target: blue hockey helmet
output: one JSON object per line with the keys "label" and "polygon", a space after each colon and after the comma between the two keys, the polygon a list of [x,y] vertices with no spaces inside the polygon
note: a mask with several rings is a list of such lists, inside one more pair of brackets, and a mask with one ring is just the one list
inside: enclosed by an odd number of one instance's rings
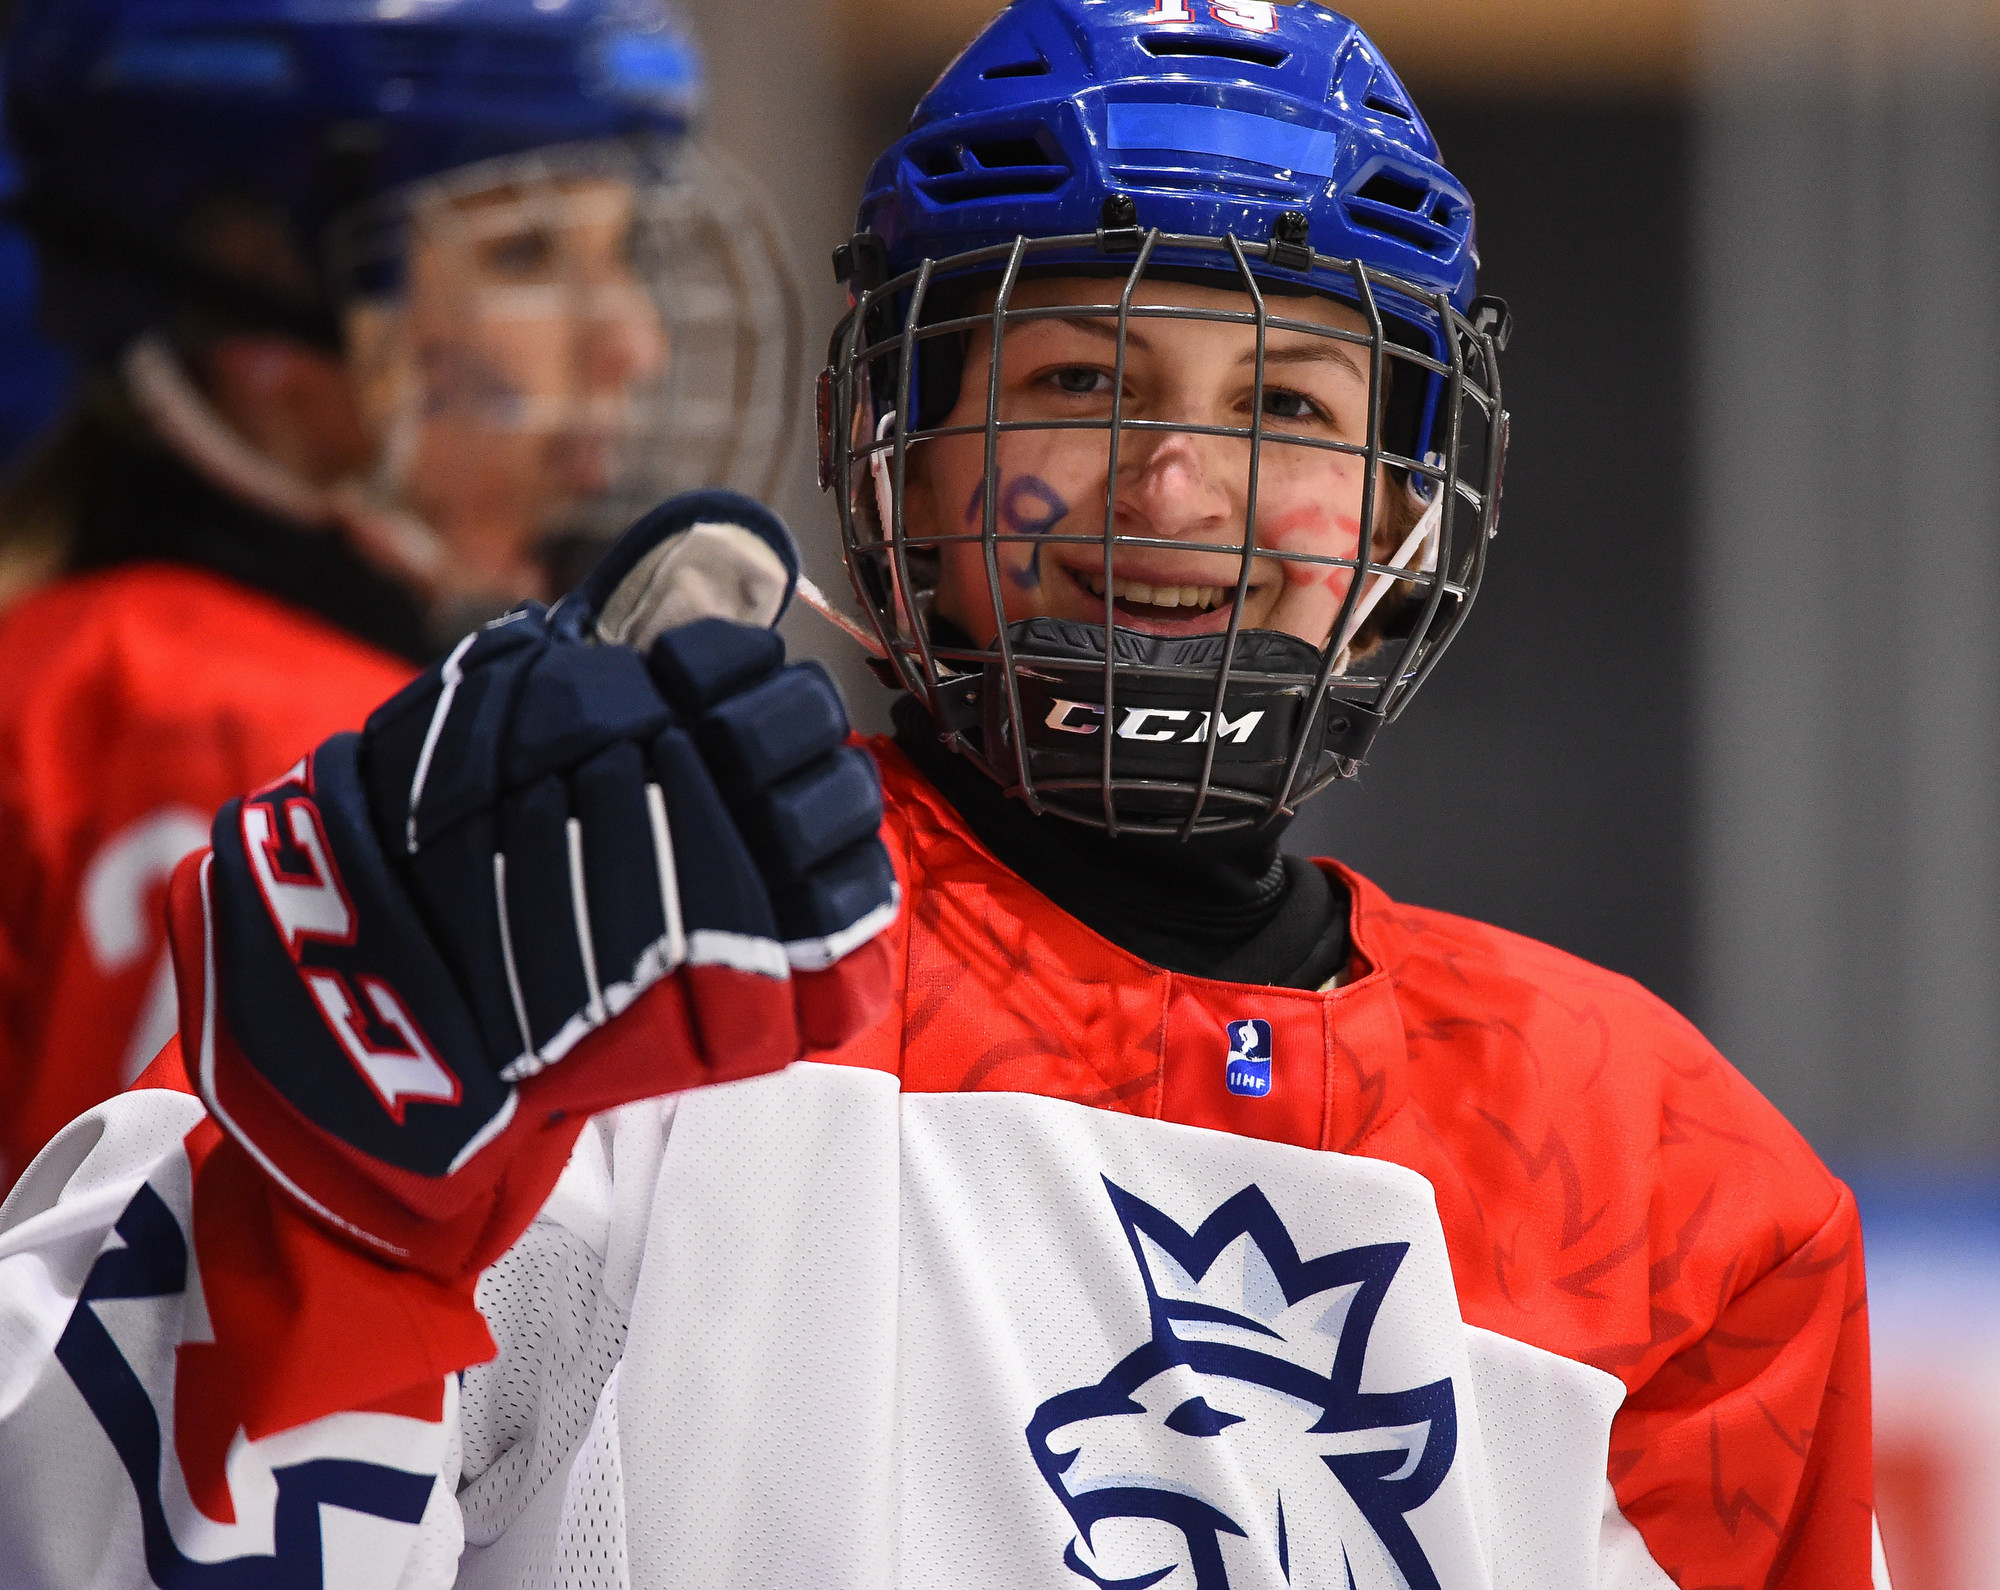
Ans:
{"label": "blue hockey helmet", "polygon": [[339,341],[327,290],[286,294],[266,282],[232,281],[181,245],[180,228],[198,203],[222,195],[274,209],[316,268],[330,224],[354,205],[446,171],[542,147],[648,134],[678,141],[698,110],[702,81],[698,57],[676,14],[658,0],[570,0],[552,8],[529,0],[24,0],[6,50],[7,117],[25,184],[17,210],[52,252],[93,270],[78,303],[54,305],[59,331],[102,357],[159,317],[166,296],[225,298],[233,312],[333,345]]}
{"label": "blue hockey helmet", "polygon": [[[1110,202],[1124,225],[1213,238],[1233,234],[1255,248],[1272,239],[1366,265],[1449,297],[1461,312],[1471,307],[1477,264],[1471,197],[1442,163],[1438,146],[1394,73],[1355,23],[1315,4],[1214,4],[1199,0],[1016,0],[969,45],[917,107],[908,132],[874,164],[859,211],[858,230],[879,240],[879,267],[888,275],[1015,240],[1096,233]],[[1291,253],[1253,262],[1259,273],[1281,283],[1309,281]],[[1212,252],[1157,247],[1155,265],[1215,269]],[[868,286],[870,244],[861,244],[849,264]],[[1088,251],[1070,251],[1066,263],[1090,263]]]}
{"label": "blue hockey helmet", "polygon": [[[1477,298],[1473,206],[1399,80],[1355,23],[1316,4],[1237,0],[1013,0],[959,56],[917,107],[908,132],[872,168],[854,236],[834,257],[853,302],[822,385],[823,476],[839,493],[851,573],[893,678],[925,701],[945,738],[1031,805],[1109,829],[1188,834],[1275,820],[1307,795],[1356,770],[1380,727],[1405,706],[1468,613],[1495,526],[1505,433],[1496,357],[1510,329],[1503,303]],[[999,461],[1008,439],[1037,426],[989,411],[946,424],[971,379],[998,393],[1005,335],[1039,310],[1011,308],[1021,284],[1046,277],[1108,279],[1094,313],[1116,328],[1119,373],[1135,319],[1237,322],[1256,334],[1258,417],[1245,427],[1182,426],[1108,416],[1061,426],[1106,431],[1111,473],[1138,433],[1184,429],[1246,443],[1247,507],[1231,542],[1191,549],[1230,555],[1241,569],[1225,629],[1167,636],[1119,620],[1114,490],[1106,488],[1101,527],[1061,514],[1017,523]],[[1354,555],[1304,559],[1348,571],[1338,618],[1323,637],[1259,631],[1243,621],[1253,564],[1299,557],[1267,543],[1257,525],[1258,457],[1278,445],[1320,447],[1365,461],[1364,536]],[[1367,353],[1373,380],[1365,438],[1310,443],[1263,424],[1265,339],[1275,330],[1342,341]],[[999,575],[1008,547],[1102,543],[1101,617],[1091,623],[1014,613]],[[910,526],[905,484],[923,452],[971,429],[985,433],[987,468],[977,527]],[[978,542],[990,572],[994,638],[979,646],[934,608],[940,558],[956,542]],[[1148,281],[1220,285],[1243,296],[1229,312],[1145,303]],[[1366,329],[1339,329],[1287,308],[1305,294],[1336,300]],[[982,335],[990,362],[968,371],[967,348]]]}
{"label": "blue hockey helmet", "polygon": [[[36,265],[29,240],[14,225],[0,222],[0,474],[4,474],[49,429],[63,405],[70,383],[68,360],[43,334],[36,321]],[[0,146],[0,205],[18,188],[18,174],[10,152]]]}

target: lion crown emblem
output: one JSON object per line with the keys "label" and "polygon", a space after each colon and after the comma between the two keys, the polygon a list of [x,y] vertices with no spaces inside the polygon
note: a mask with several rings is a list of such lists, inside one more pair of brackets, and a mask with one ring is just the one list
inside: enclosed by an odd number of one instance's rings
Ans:
{"label": "lion crown emblem", "polygon": [[1406,1516],[1436,1493],[1457,1455],[1456,1403],[1451,1379],[1393,1392],[1362,1391],[1363,1367],[1378,1314],[1409,1246],[1387,1242],[1304,1259],[1265,1194],[1253,1183],[1226,1201],[1192,1231],[1106,1179],[1105,1185],[1144,1279],[1152,1336],[1096,1381],[1052,1396],[1038,1407],[1025,1433],[1035,1462],[1075,1526],[1063,1560],[1074,1573],[1105,1590],[1245,1590],[1249,1586],[1435,1590],[1439,1583]]}

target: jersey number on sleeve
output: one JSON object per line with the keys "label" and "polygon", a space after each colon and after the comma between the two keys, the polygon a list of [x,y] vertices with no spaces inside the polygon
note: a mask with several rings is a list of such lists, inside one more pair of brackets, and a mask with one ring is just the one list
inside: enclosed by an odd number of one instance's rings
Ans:
{"label": "jersey number on sleeve", "polygon": [[172,1036],[178,1020],[172,965],[164,940],[164,920],[155,903],[179,861],[208,841],[208,820],[189,807],[169,806],[154,812],[115,834],[93,855],[84,875],[79,901],[81,923],[95,969],[107,979],[122,974],[152,953],[152,971],[143,1001],[129,1030],[120,1070],[120,1085],[129,1084]]}

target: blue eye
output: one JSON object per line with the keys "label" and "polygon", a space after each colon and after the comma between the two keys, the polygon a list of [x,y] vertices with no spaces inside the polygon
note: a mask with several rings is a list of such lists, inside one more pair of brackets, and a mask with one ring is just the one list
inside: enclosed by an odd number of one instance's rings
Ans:
{"label": "blue eye", "polygon": [[1200,1396],[1182,1403],[1164,1421],[1167,1428],[1189,1436],[1215,1436],[1233,1424],[1244,1422],[1242,1417],[1213,1409]]}

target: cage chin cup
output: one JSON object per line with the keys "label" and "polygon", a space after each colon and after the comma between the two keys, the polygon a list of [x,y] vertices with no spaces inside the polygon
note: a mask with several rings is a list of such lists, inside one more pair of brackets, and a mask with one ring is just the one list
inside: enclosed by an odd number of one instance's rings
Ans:
{"label": "cage chin cup", "polygon": [[[1109,737],[1111,786],[1119,821],[1180,822],[1200,805],[1213,817],[1262,818],[1281,798],[1322,659],[1313,646],[1272,630],[1238,634],[1221,711],[1215,711],[1215,688],[1227,642],[1225,635],[1162,637],[1117,627],[1111,631],[1116,681],[1109,715],[1104,702],[1104,631],[1101,626],[1043,617],[1015,623],[1008,632],[1020,707],[1015,719],[1004,665],[996,658],[958,684],[954,726],[977,730],[986,761],[1005,785],[1017,789],[1031,783],[1044,806],[1093,823],[1104,820],[1104,745]],[[1359,765],[1385,719],[1359,704],[1328,697],[1312,725],[1295,784],[1303,789],[1333,760]],[[1215,755],[1205,802],[1200,787],[1211,740]]]}

